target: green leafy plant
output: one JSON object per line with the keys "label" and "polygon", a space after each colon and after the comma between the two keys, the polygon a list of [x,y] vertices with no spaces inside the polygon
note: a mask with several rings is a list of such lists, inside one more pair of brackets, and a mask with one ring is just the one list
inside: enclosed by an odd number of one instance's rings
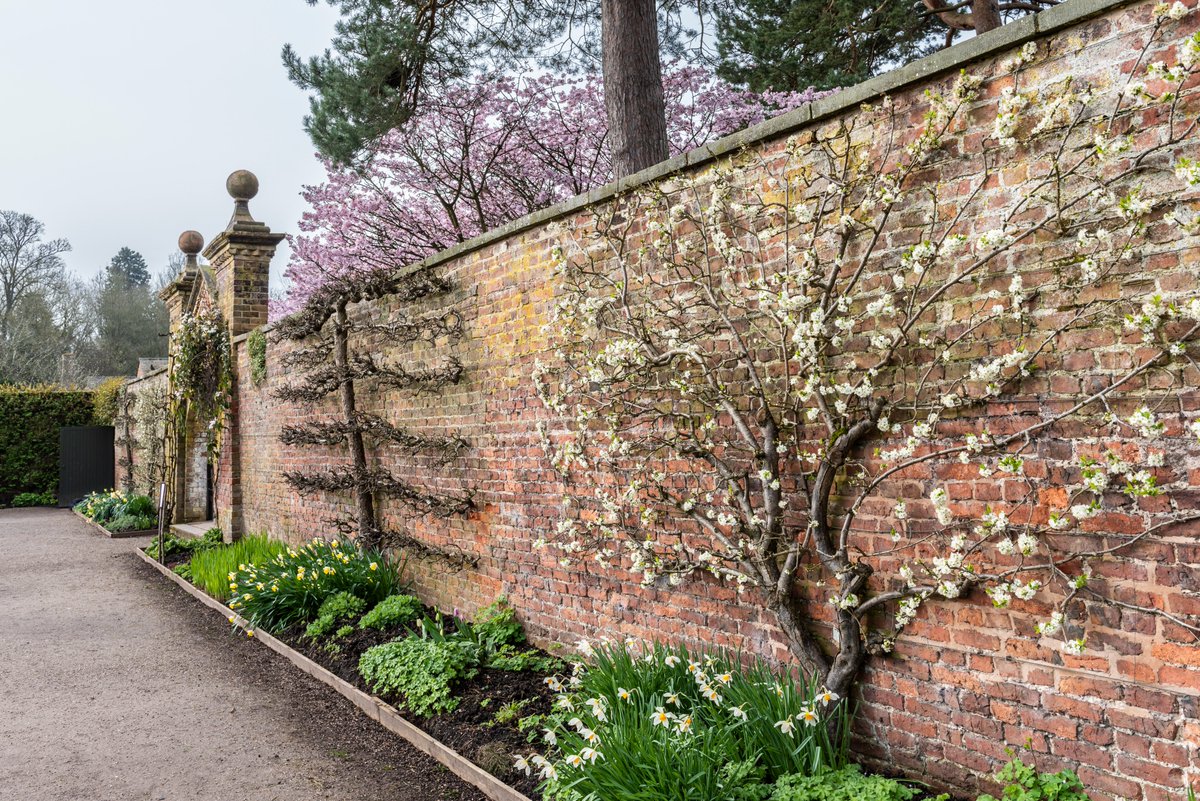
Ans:
{"label": "green leafy plant", "polygon": [[144,531],[154,529],[157,525],[157,517],[153,515],[144,515],[122,514],[105,524],[105,528],[110,531],[116,533],[132,531]]}
{"label": "green leafy plant", "polygon": [[373,605],[405,588],[401,578],[402,566],[391,562],[378,553],[359,549],[357,545],[336,540],[326,541],[318,538],[302,546],[286,549],[267,562],[246,565],[235,570],[230,583],[238,585],[228,604],[254,625],[274,632],[295,625],[304,625],[316,618],[325,599],[338,592],[347,591]]}
{"label": "green leafy plant", "polygon": [[200,551],[193,556],[190,563],[194,583],[214,598],[225,600],[233,597],[247,586],[251,587],[262,582],[246,582],[238,579],[239,571],[244,571],[269,562],[287,550],[286,544],[270,539],[266,534],[248,535],[237,541]]}
{"label": "green leafy plant", "polygon": [[157,511],[152,500],[147,496],[127,493],[117,490],[92,493],[74,507],[75,511],[100,524],[109,531],[120,532],[153,529],[157,524]]}
{"label": "green leafy plant", "polygon": [[26,492],[15,495],[11,502],[11,506],[16,508],[42,506],[54,506],[57,502],[57,497],[55,493],[51,492],[43,492],[39,493],[31,492]]}
{"label": "green leafy plant", "polygon": [[492,728],[499,725],[508,725],[521,718],[521,713],[534,699],[528,698],[518,700],[512,701],[501,706],[494,714],[492,719],[482,724],[483,728]]}
{"label": "green leafy plant", "polygon": [[355,631],[355,627],[351,625],[344,625],[339,627],[334,634],[334,639],[342,639],[350,635]]}
{"label": "green leafy plant", "polygon": [[[471,622],[456,620],[456,628],[448,637],[469,644],[480,663],[493,668],[516,671],[533,669],[548,673],[561,668],[563,663],[532,649],[521,651],[516,647],[525,641],[524,631],[511,606],[502,598],[479,611]],[[427,629],[434,627],[441,632],[444,625],[440,616],[436,623],[426,618],[422,625]]]}
{"label": "green leafy plant", "polygon": [[[770,801],[909,801],[922,795],[920,791],[896,780],[880,776],[863,774],[860,767],[855,764],[849,764],[839,769],[807,776],[795,774],[781,777],[769,796]],[[944,795],[934,801],[945,801],[949,797]]]}
{"label": "green leafy plant", "polygon": [[125,378],[113,377],[103,381],[92,390],[93,417],[92,424],[103,426],[113,425],[119,410],[119,398],[124,389]]}
{"label": "green leafy plant", "polygon": [[[996,781],[1007,784],[999,797],[1005,801],[1091,801],[1082,783],[1074,772],[1067,770],[1051,774],[1039,773],[1035,767],[1025,764],[1018,756],[1005,765],[995,776]],[[978,801],[999,801],[994,797],[986,794],[979,797]]]}
{"label": "green leafy plant", "polygon": [[476,673],[477,658],[471,646],[464,642],[432,637],[410,636],[368,649],[360,658],[359,672],[373,692],[400,697],[405,708],[415,714],[424,717],[454,710],[460,701],[453,694],[453,686],[457,681],[473,677]]}
{"label": "green leafy plant", "polygon": [[591,664],[577,663],[571,679],[555,676],[546,681],[560,695],[555,706],[571,711],[571,718],[549,722],[558,756],[550,762],[531,756],[517,766],[539,767],[551,793],[568,788],[582,797],[617,798],[681,798],[677,788],[685,787],[698,798],[722,798],[725,791],[721,778],[727,766],[748,762],[762,771],[763,783],[771,783],[789,774],[811,775],[844,767],[848,745],[844,737],[834,739],[829,731],[849,732],[850,706],[811,680],[797,682],[758,661],[747,667],[725,651],[691,652],[683,647],[644,644],[625,647],[617,645],[588,650]]}
{"label": "green leafy plant", "polygon": [[422,606],[419,600],[413,596],[403,595],[392,595],[382,600],[361,618],[358,626],[363,629],[375,629],[382,630],[392,628],[409,622],[417,618],[422,613]]}
{"label": "green leafy plant", "polygon": [[255,328],[248,336],[246,342],[247,352],[249,359],[251,380],[255,386],[260,386],[267,377],[266,360],[267,339],[261,328]]}
{"label": "green leafy plant", "polygon": [[305,636],[312,640],[316,640],[324,637],[330,632],[342,621],[354,618],[361,614],[366,607],[366,602],[362,599],[347,591],[340,591],[330,596],[324,600],[319,608],[317,618],[306,627]]}
{"label": "green leafy plant", "polygon": [[[163,558],[179,553],[194,553],[220,546],[222,542],[222,535],[220,529],[214,527],[205,532],[202,536],[197,538],[185,537],[181,538],[169,532],[164,534],[163,543]],[[145,554],[154,559],[159,559],[159,547],[158,540],[156,537],[144,550]]]}
{"label": "green leafy plant", "polygon": [[563,660],[546,654],[535,649],[519,649],[507,643],[487,657],[487,667],[514,672],[529,671],[540,673],[554,673],[561,672],[565,666]]}
{"label": "green leafy plant", "polygon": [[211,311],[194,314],[184,314],[171,336],[172,354],[171,386],[175,388],[172,407],[178,429],[184,431],[192,414],[209,433],[207,448],[209,459],[214,462],[219,452],[231,395],[233,373],[228,326],[218,311]]}

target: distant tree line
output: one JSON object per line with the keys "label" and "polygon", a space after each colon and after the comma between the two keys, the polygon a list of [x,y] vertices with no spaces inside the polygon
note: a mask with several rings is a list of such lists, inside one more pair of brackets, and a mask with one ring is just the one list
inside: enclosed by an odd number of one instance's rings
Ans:
{"label": "distant tree line", "polygon": [[123,247],[96,277],[86,280],[68,271],[63,256],[72,250],[67,238],[48,239],[44,224],[30,215],[15,211],[0,210],[0,384],[23,383],[55,383],[80,386],[93,377],[133,375],[140,357],[165,356],[168,317],[156,291],[174,274],[175,265],[169,265],[155,281],[143,256],[128,247]]}

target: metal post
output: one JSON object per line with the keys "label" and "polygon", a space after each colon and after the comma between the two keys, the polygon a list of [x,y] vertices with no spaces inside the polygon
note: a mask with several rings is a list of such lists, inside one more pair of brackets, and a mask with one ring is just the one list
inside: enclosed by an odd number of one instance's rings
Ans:
{"label": "metal post", "polygon": [[160,483],[160,493],[158,505],[158,561],[165,566],[164,541],[166,482]]}

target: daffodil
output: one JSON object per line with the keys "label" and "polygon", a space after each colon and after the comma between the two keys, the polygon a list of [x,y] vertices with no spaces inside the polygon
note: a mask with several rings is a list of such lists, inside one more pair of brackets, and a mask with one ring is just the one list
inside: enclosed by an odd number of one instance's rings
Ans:
{"label": "daffodil", "polygon": [[823,688],[823,691],[815,698],[820,702],[822,706],[826,706],[831,703],[836,702],[840,697],[837,693],[833,692],[826,688]]}

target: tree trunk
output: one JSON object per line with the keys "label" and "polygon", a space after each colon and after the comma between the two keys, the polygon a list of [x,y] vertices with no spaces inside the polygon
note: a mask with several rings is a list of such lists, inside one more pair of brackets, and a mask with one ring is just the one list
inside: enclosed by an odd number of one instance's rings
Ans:
{"label": "tree trunk", "polygon": [[664,97],[662,83],[655,0],[601,0],[602,30],[602,62],[605,102],[615,178],[619,179],[660,162],[668,158]]}
{"label": "tree trunk", "polygon": [[[973,0],[970,12],[952,10],[944,0],[922,0],[925,6],[932,11],[949,30],[973,30],[977,33],[983,33],[1002,26],[998,5],[998,0]],[[951,39],[947,38],[947,47],[951,43]]]}
{"label": "tree trunk", "polygon": [[972,13],[976,33],[981,34],[1002,26],[997,0],[975,0],[972,4]]}
{"label": "tree trunk", "polygon": [[373,540],[376,535],[376,526],[372,493],[362,484],[366,481],[367,467],[364,440],[361,430],[354,424],[357,418],[354,383],[350,376],[348,345],[348,318],[344,299],[337,304],[334,334],[334,358],[336,367],[341,377],[340,398],[344,419],[353,425],[348,439],[354,473],[360,483],[355,489],[359,541],[363,546],[373,547],[377,544]]}

